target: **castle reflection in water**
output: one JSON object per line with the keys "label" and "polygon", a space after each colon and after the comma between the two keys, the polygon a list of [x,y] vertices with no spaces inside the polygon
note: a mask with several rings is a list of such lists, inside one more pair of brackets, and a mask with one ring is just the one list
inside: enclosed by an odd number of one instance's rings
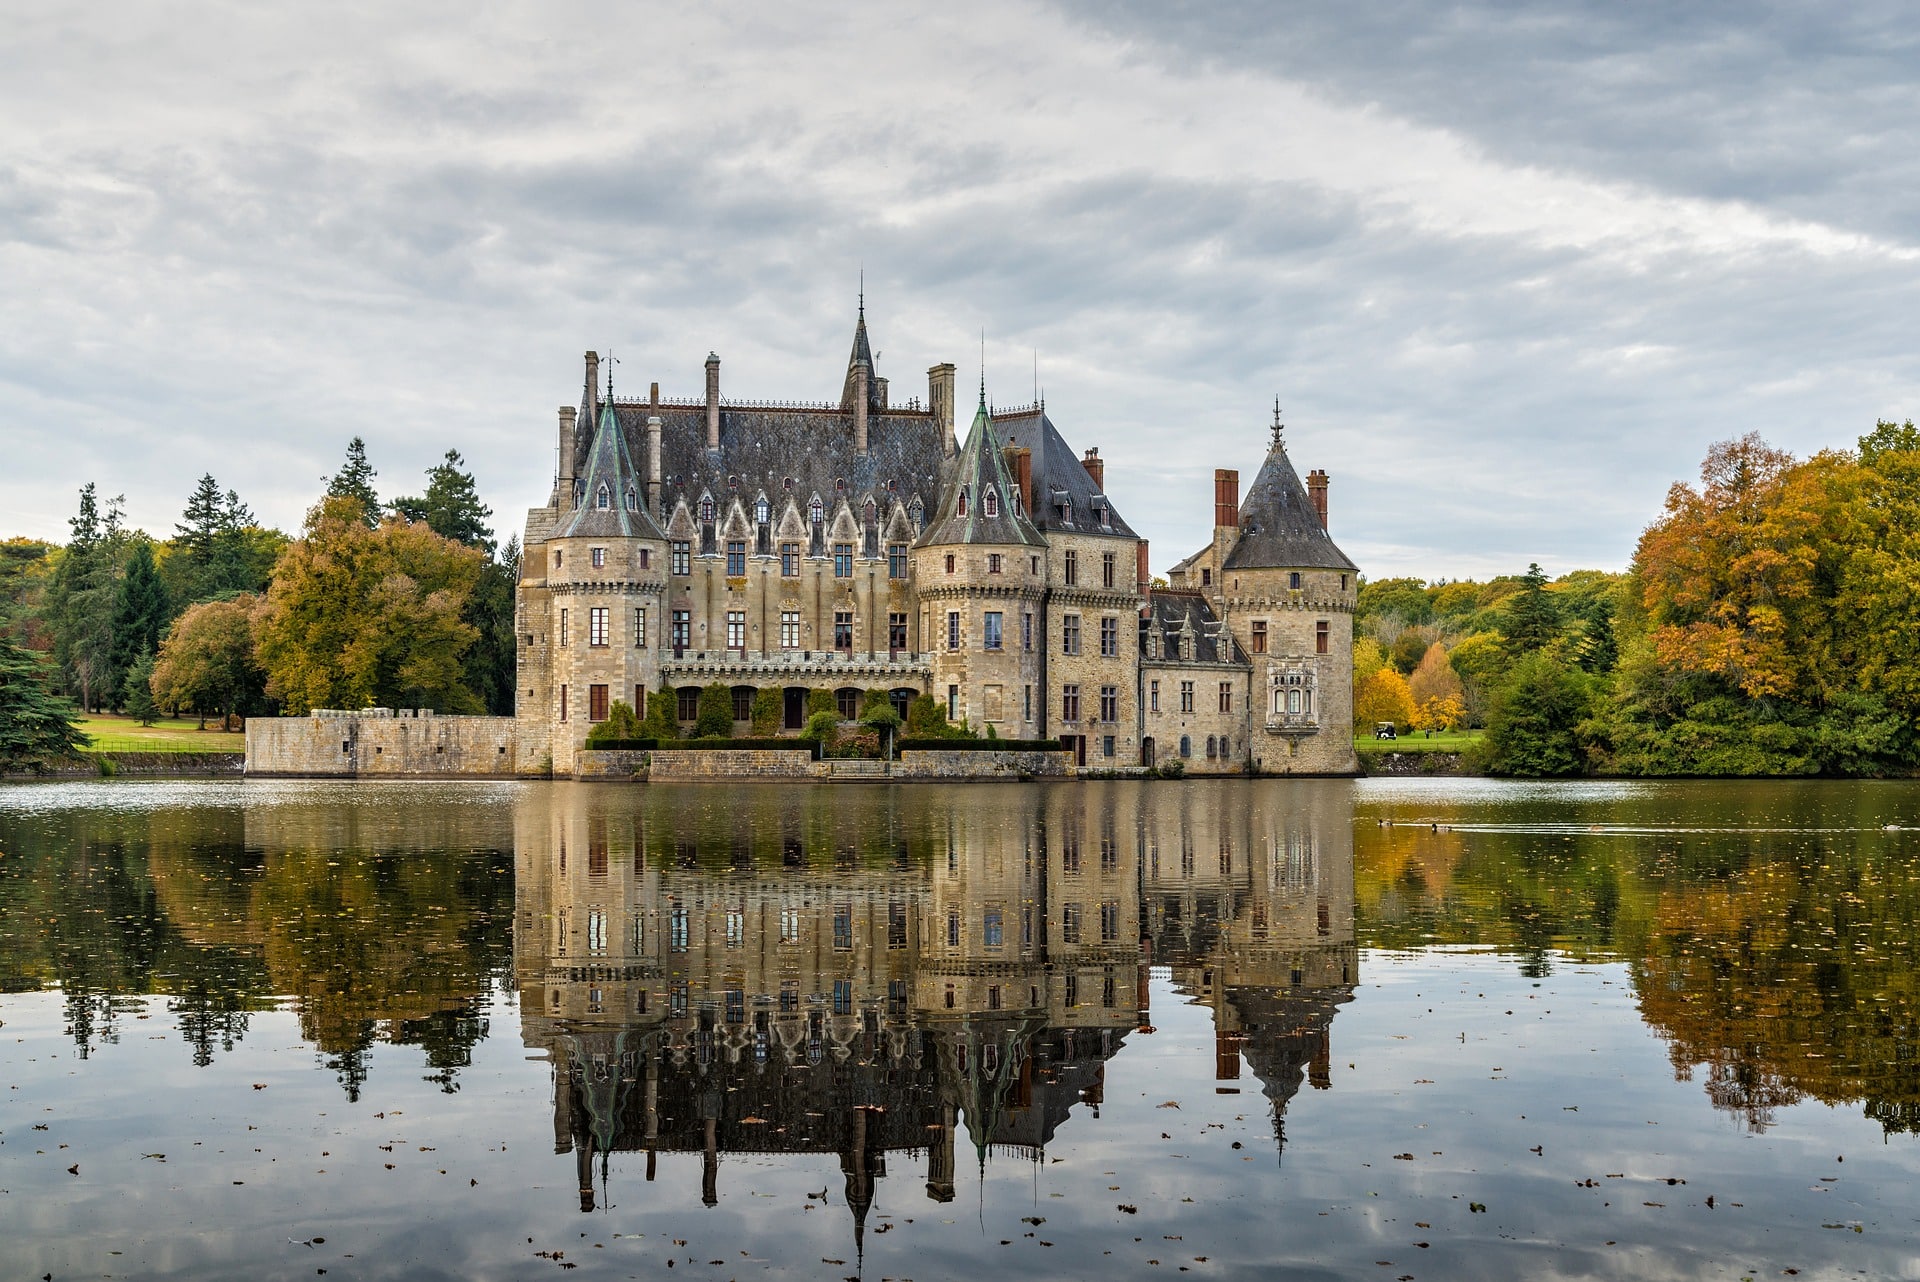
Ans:
{"label": "castle reflection in water", "polygon": [[525,1041],[553,1063],[555,1150],[575,1157],[582,1209],[592,1209],[612,1153],[644,1153],[650,1180],[660,1153],[703,1153],[705,1201],[717,1200],[721,1154],[838,1154],[857,1233],[890,1161],[922,1167],[928,1198],[953,1199],[956,1154],[1040,1156],[1077,1105],[1099,1115],[1106,1064],[1129,1038],[1153,1035],[1148,968],[1169,966],[1174,990],[1212,1010],[1217,1080],[1235,1082],[1249,1069],[1270,1102],[1277,1152],[1285,1107],[1304,1082],[1326,1087],[1330,1022],[1357,982],[1350,799],[1339,786],[1304,783],[1254,793],[1235,785],[1150,786],[1090,784],[955,790],[810,790],[697,793],[582,787],[568,803],[517,810],[515,960]]}

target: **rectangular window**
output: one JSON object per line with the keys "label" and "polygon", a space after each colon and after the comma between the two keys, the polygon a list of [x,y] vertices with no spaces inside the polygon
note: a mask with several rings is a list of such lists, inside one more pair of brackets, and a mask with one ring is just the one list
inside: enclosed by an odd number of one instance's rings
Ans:
{"label": "rectangular window", "polygon": [[1116,754],[1116,736],[1105,735],[1102,742],[1102,755],[1107,758],[1113,758]]}
{"label": "rectangular window", "polygon": [[1080,904],[1068,904],[1063,907],[1062,924],[1062,941],[1067,944],[1079,944],[1081,940],[1081,920],[1082,912]]}
{"label": "rectangular window", "polygon": [[746,571],[746,545],[744,541],[730,539],[726,546],[726,574],[733,577],[745,576]]}
{"label": "rectangular window", "polygon": [[947,945],[951,948],[957,948],[960,943],[960,917],[958,909],[949,909],[947,916]]}
{"label": "rectangular window", "polygon": [[1201,572],[1202,586],[1210,586],[1212,582],[1212,572],[1211,568],[1203,567]]}
{"label": "rectangular window", "polygon": [[636,607],[634,617],[633,645],[637,648],[643,648],[647,646],[648,628],[648,612],[646,607]]}
{"label": "rectangular window", "polygon": [[984,909],[983,924],[983,943],[986,948],[1000,948],[1003,944],[1003,911],[998,906]]}
{"label": "rectangular window", "polygon": [[903,900],[896,898],[889,901],[887,945],[889,949],[904,949],[908,942],[907,907]]}
{"label": "rectangular window", "polygon": [[675,692],[677,719],[682,722],[690,722],[697,719],[698,707],[699,687],[691,686],[682,686]]}
{"label": "rectangular window", "polygon": [[780,944],[797,944],[801,938],[801,921],[799,909],[792,906],[783,906],[780,911]]}
{"label": "rectangular window", "polygon": [[634,685],[633,692],[633,706],[637,713],[643,715],[646,707],[646,688],[645,683]]}
{"label": "rectangular window", "polygon": [[1119,647],[1119,622],[1117,618],[1108,617],[1101,620],[1100,633],[1100,652],[1102,656],[1113,657],[1118,655]]}
{"label": "rectangular window", "polygon": [[1160,711],[1159,688],[1159,680],[1151,680],[1149,684],[1149,710],[1156,713]]}
{"label": "rectangular window", "polygon": [[837,979],[833,981],[832,998],[832,1010],[835,1015],[847,1015],[853,1013],[854,1001],[854,986],[851,980]]}
{"label": "rectangular window", "polygon": [[594,648],[606,648],[609,643],[609,617],[610,611],[608,607],[591,607],[589,611],[589,645]]}
{"label": "rectangular window", "polygon": [[1289,577],[1289,589],[1298,590],[1302,588],[1302,573],[1299,571],[1291,571]]}
{"label": "rectangular window", "polygon": [[1321,654],[1329,653],[1330,626],[1328,621],[1319,619],[1316,623],[1316,653]]}
{"label": "rectangular window", "polygon": [[1254,620],[1251,624],[1250,648],[1252,653],[1257,654],[1267,653],[1268,647],[1268,626],[1266,620]]}
{"label": "rectangular window", "polygon": [[670,572],[675,575],[690,575],[690,542],[683,540],[670,541]]}
{"label": "rectangular window", "polygon": [[1110,588],[1115,587],[1116,569],[1116,558],[1114,552],[1103,553],[1102,568],[1103,587]]}
{"label": "rectangular window", "polygon": [[853,946],[853,916],[851,904],[839,904],[833,908],[833,947],[837,950],[850,950]]}
{"label": "rectangular window", "polygon": [[671,643],[676,652],[690,648],[690,610],[674,609],[671,618]]}
{"label": "rectangular window", "polygon": [[689,914],[685,908],[676,907],[670,910],[669,919],[669,950],[673,952],[687,952],[689,947]]}
{"label": "rectangular window", "polygon": [[833,556],[834,578],[851,578],[853,573],[852,562],[852,545],[848,543],[835,543],[833,547]]}
{"label": "rectangular window", "polygon": [[888,578],[895,580],[904,580],[908,577],[907,545],[902,543],[888,544]]}
{"label": "rectangular window", "polygon": [[988,564],[988,572],[991,574],[1000,574],[1002,571],[1002,555],[998,553],[989,553],[987,558]]}
{"label": "rectangular window", "polygon": [[1194,683],[1190,681],[1182,681],[1180,693],[1180,711],[1184,713],[1190,713],[1194,711]]}
{"label": "rectangular window", "polygon": [[744,911],[738,908],[729,908],[725,914],[725,947],[736,949],[744,945]]}
{"label": "rectangular window", "polygon": [[1034,940],[1033,936],[1034,912],[1032,905],[1022,907],[1021,920],[1021,946],[1028,948],[1032,947]]}
{"label": "rectangular window", "polygon": [[605,564],[606,549],[602,547],[592,547],[590,551],[590,563],[595,568],[603,568]]}
{"label": "rectangular window", "polygon": [[726,644],[729,649],[739,650],[745,648],[746,640],[746,617],[744,611],[727,611],[726,616]]}
{"label": "rectangular window", "polygon": [[1030,683],[1023,687],[1023,720],[1029,721],[1033,720],[1032,705],[1032,687]]}
{"label": "rectangular window", "polygon": [[1062,686],[1062,717],[1064,721],[1073,722],[1079,720],[1080,710],[1080,687],[1076,684],[1067,684]]}
{"label": "rectangular window", "polygon": [[559,614],[559,645],[566,648],[570,643],[570,613],[568,607],[561,607]]}
{"label": "rectangular window", "polygon": [[957,684],[949,684],[947,691],[947,716],[950,721],[958,719],[958,698],[959,688]]}
{"label": "rectangular window", "polygon": [[1064,554],[1064,583],[1068,586],[1073,586],[1077,584],[1078,574],[1078,558],[1076,550],[1067,550]]}
{"label": "rectangular window", "polygon": [[559,721],[564,722],[568,721],[569,687],[563,683],[559,688]]}
{"label": "rectangular window", "polygon": [[1064,979],[1064,1004],[1070,1009],[1078,1006],[1078,976],[1069,972]]}
{"label": "rectangular window", "polygon": [[1119,938],[1120,908],[1118,901],[1109,900],[1102,903],[1100,909],[1100,936],[1103,943],[1116,943]]}
{"label": "rectangular window", "polygon": [[854,643],[854,624],[852,611],[840,610],[834,613],[834,646],[837,651],[852,651]]}
{"label": "rectangular window", "polygon": [[908,649],[908,616],[904,613],[890,613],[888,617],[888,642],[890,651],[903,652]]}
{"label": "rectangular window", "polygon": [[947,617],[947,648],[950,652],[960,649],[960,613],[956,611],[949,611]]}
{"label": "rectangular window", "polygon": [[798,1011],[800,1003],[799,985],[797,980],[783,979],[780,985],[778,1000],[778,1010],[789,1013]]}
{"label": "rectangular window", "polygon": [[1219,712],[1229,714],[1232,710],[1232,686],[1230,682],[1219,682]]}
{"label": "rectangular window", "polygon": [[1102,686],[1100,698],[1100,720],[1111,723],[1119,721],[1118,704],[1118,687],[1112,685]]}
{"label": "rectangular window", "polygon": [[589,688],[589,721],[597,723],[607,719],[609,701],[608,696],[609,687],[604,684],[591,684]]}
{"label": "rectangular window", "polygon": [[1002,650],[1002,611],[988,611],[983,614],[984,627],[983,632],[984,647],[990,651]]}
{"label": "rectangular window", "polygon": [[738,988],[727,988],[724,994],[724,1018],[727,1023],[740,1024],[745,1022],[745,995],[743,990]]}
{"label": "rectangular window", "polygon": [[798,573],[799,553],[799,544],[790,542],[784,542],[779,545],[781,572],[782,577],[797,577]]}
{"label": "rectangular window", "polygon": [[783,610],[780,617],[780,644],[783,649],[796,649],[800,648],[801,627],[799,610]]}
{"label": "rectangular window", "polygon": [[642,547],[638,552],[638,559],[639,568],[644,570],[650,568],[650,550]]}
{"label": "rectangular window", "polygon": [[1021,629],[1022,641],[1022,650],[1031,652],[1033,648],[1033,616],[1031,612],[1023,612],[1022,617],[1022,625]]}
{"label": "rectangular window", "polygon": [[1073,614],[1067,614],[1062,617],[1063,654],[1078,655],[1081,651],[1080,616]]}

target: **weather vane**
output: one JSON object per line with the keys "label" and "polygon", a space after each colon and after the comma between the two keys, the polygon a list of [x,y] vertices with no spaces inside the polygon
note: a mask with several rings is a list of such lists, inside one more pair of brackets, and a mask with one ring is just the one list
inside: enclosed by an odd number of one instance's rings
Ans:
{"label": "weather vane", "polygon": [[613,350],[610,346],[608,354],[607,367],[607,388],[606,397],[609,404],[613,401],[614,395],[613,367],[619,363],[618,359],[614,354]]}

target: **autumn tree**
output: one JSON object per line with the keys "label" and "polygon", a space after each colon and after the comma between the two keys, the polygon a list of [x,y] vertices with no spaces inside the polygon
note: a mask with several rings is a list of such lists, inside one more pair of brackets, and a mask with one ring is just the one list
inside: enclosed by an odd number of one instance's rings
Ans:
{"label": "autumn tree", "polygon": [[1354,693],[1354,715],[1356,728],[1369,729],[1380,723],[1392,723],[1397,726],[1411,725],[1414,713],[1414,705],[1406,678],[1389,665],[1376,670]]}
{"label": "autumn tree", "polygon": [[265,676],[256,657],[252,617],[260,599],[245,594],[225,600],[204,602],[190,607],[173,623],[153,663],[151,682],[152,697],[163,707],[176,711],[190,710],[198,714],[203,729],[209,713],[225,718],[237,711],[256,711],[265,689]]}
{"label": "autumn tree", "polygon": [[310,511],[304,533],[282,556],[266,600],[256,614],[254,635],[271,694],[297,715],[315,707],[430,706],[442,712],[478,712],[481,704],[463,683],[462,660],[478,631],[461,616],[484,564],[484,555],[397,516],[370,528],[358,498],[335,496]]}
{"label": "autumn tree", "polygon": [[1461,680],[1453,668],[1447,650],[1442,644],[1435,642],[1427,648],[1409,677],[1410,695],[1417,707],[1434,698],[1452,699],[1464,705],[1464,692]]}

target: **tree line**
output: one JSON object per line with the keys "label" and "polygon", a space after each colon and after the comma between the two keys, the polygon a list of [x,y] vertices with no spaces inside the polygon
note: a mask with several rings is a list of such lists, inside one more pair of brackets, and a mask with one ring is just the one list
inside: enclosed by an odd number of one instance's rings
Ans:
{"label": "tree line", "polygon": [[82,742],[73,723],[79,713],[126,712],[149,724],[163,714],[221,718],[306,711],[314,707],[423,706],[446,712],[511,714],[514,676],[513,598],[519,558],[517,535],[498,548],[474,480],[456,449],[427,471],[422,493],[381,501],[363,440],[357,437],[296,537],[261,524],[236,493],[203,474],[170,537],[159,539],[126,524],[122,498],[102,499],[94,482],[83,485],[64,545],[16,537],[0,544],[0,765],[71,754]]}
{"label": "tree line", "polygon": [[1356,727],[1387,720],[1419,727],[1484,726],[1473,764],[1494,773],[1533,776],[1592,774],[1729,776],[1902,775],[1920,769],[1920,633],[1920,434],[1911,423],[1881,422],[1854,447],[1797,459],[1751,433],[1710,447],[1697,485],[1675,484],[1625,572],[1577,571],[1551,580],[1538,567],[1483,583],[1384,579],[1362,584],[1354,657]]}

